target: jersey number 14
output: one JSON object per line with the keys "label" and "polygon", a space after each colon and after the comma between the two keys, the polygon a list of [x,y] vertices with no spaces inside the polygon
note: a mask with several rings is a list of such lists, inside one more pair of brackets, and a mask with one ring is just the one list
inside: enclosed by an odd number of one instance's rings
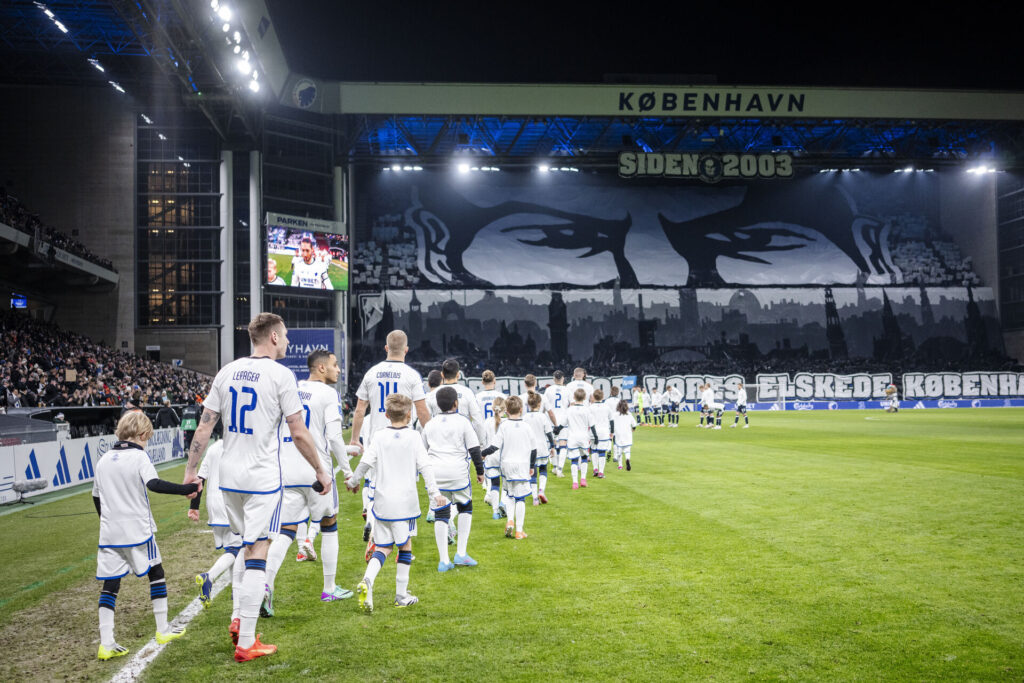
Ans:
{"label": "jersey number 14", "polygon": [[392,393],[398,393],[398,381],[394,382],[378,382],[378,386],[380,399],[379,412],[385,412],[385,399]]}

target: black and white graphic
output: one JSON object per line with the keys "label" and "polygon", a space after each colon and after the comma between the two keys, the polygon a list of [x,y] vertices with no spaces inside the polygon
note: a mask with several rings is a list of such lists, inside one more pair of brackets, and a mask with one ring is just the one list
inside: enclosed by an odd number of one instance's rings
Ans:
{"label": "black and white graphic", "polygon": [[721,179],[716,185],[665,179],[624,179],[612,174],[506,171],[485,173],[364,171],[357,178],[355,287],[467,289],[558,287],[643,287],[980,285],[971,263],[941,225],[939,174],[913,178],[913,192],[902,174],[814,174],[787,180],[731,180],[716,166],[705,180]]}

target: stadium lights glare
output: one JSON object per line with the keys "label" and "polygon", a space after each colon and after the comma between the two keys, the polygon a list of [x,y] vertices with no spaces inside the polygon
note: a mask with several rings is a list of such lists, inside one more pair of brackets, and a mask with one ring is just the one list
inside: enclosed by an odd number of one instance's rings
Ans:
{"label": "stadium lights glare", "polygon": [[107,82],[116,90],[121,93],[125,93],[125,90],[115,81],[112,80]]}
{"label": "stadium lights glare", "polygon": [[61,22],[57,20],[53,20],[58,29],[62,32],[66,34],[68,33],[68,30]]}
{"label": "stadium lights glare", "polygon": [[401,170],[401,166],[395,164],[391,166],[391,170],[395,171],[399,171]]}
{"label": "stadium lights glare", "polygon": [[154,122],[148,116],[144,114],[140,114],[141,117],[145,123],[150,125]]}
{"label": "stadium lights glare", "polygon": [[160,133],[158,133],[158,138],[162,141],[166,141],[167,139],[167,138],[164,134]]}
{"label": "stadium lights glare", "polygon": [[258,74],[259,74],[258,70],[254,69],[253,68],[252,77],[253,81],[258,80]]}
{"label": "stadium lights glare", "polygon": [[259,83],[255,80],[253,80],[249,82],[249,86],[248,86],[251,91],[255,93],[259,91],[260,87]]}
{"label": "stadium lights glare", "polygon": [[101,72],[105,72],[105,70],[98,60],[94,58],[88,58],[88,62],[98,70]]}
{"label": "stadium lights glare", "polygon": [[218,9],[219,5],[219,0],[211,0],[210,4],[211,8],[215,11]]}
{"label": "stadium lights glare", "polygon": [[996,173],[998,169],[988,167],[985,165],[981,165],[967,169],[967,173],[980,175],[985,174]]}
{"label": "stadium lights glare", "polygon": [[240,53],[241,49],[239,45],[235,45],[233,48],[233,53],[237,55],[238,54]]}
{"label": "stadium lights glare", "polygon": [[43,10],[44,12],[49,18],[53,19],[55,15],[52,11],[47,8]]}
{"label": "stadium lights glare", "polygon": [[224,21],[227,22],[231,20],[232,14],[231,9],[226,5],[221,5],[216,11],[218,16]]}
{"label": "stadium lights glare", "polygon": [[247,75],[251,72],[252,67],[248,62],[243,60],[239,60],[237,64],[239,70],[242,74]]}
{"label": "stadium lights glare", "polygon": [[241,57],[244,61],[248,62],[250,58],[249,53],[247,50],[241,53]]}
{"label": "stadium lights glare", "polygon": [[231,28],[230,24],[225,22],[222,26],[222,30],[225,34],[229,32]]}
{"label": "stadium lights glare", "polygon": [[459,163],[457,167],[458,172],[464,174],[470,172],[470,167],[468,163]]}
{"label": "stadium lights glare", "polygon": [[233,39],[235,43],[240,43],[241,39],[241,35],[239,31],[235,31],[232,36]]}
{"label": "stadium lights glare", "polygon": [[541,172],[548,172],[549,170],[549,166],[545,164],[542,164],[538,166],[538,170]]}

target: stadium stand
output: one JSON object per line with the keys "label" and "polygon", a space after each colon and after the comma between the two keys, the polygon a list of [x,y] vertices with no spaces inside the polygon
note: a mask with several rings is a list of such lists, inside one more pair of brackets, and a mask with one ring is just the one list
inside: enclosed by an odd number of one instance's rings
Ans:
{"label": "stadium stand", "polygon": [[117,272],[110,260],[98,256],[82,243],[70,237],[51,226],[44,224],[37,214],[32,213],[15,197],[9,194],[5,188],[0,185],[0,222],[28,235],[32,235],[42,242],[46,243],[112,271]]}
{"label": "stadium stand", "polygon": [[41,322],[22,314],[6,312],[0,315],[0,384],[4,389],[0,394],[0,408],[76,406],[118,406],[130,403],[136,406],[157,406],[165,396],[173,403],[191,402],[207,393],[211,377],[109,348],[86,337],[62,330],[56,325]]}

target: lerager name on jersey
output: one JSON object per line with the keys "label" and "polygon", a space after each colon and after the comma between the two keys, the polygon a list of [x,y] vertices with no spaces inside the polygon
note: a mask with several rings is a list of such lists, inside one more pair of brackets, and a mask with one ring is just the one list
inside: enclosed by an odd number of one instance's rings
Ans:
{"label": "lerager name on jersey", "polygon": [[231,379],[251,382],[258,382],[260,377],[260,373],[246,370],[240,370],[235,372]]}

